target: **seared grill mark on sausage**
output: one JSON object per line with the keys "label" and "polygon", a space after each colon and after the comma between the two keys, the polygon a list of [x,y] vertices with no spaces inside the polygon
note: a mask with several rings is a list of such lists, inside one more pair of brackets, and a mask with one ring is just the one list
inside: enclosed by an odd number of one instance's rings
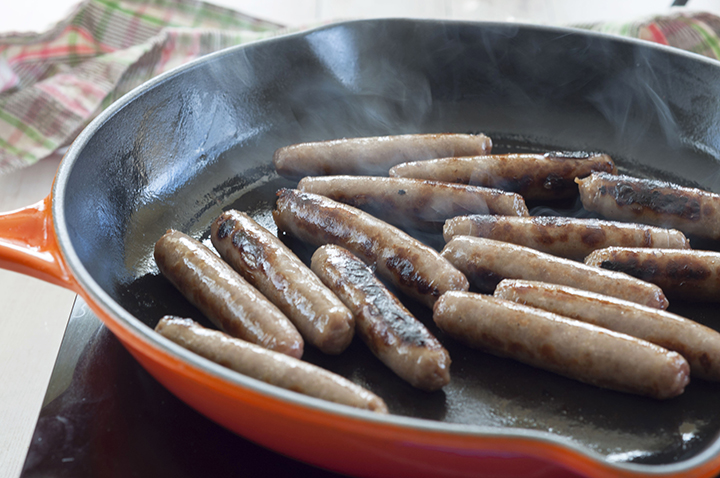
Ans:
{"label": "seared grill mark on sausage", "polygon": [[436,251],[396,228],[360,210],[325,197],[296,190],[280,190],[277,205],[273,215],[278,228],[314,245],[335,244],[345,247],[368,264],[377,268],[377,272],[396,285],[405,293],[431,306],[440,294],[448,290],[467,290],[468,283],[466,278]]}
{"label": "seared grill mark on sausage", "polygon": [[[274,259],[272,252],[261,247],[257,244],[253,242],[243,230],[237,230],[231,233],[231,242],[243,259],[244,264],[246,268],[255,271],[262,271],[267,270],[266,264]],[[228,234],[222,235],[221,228],[230,221],[223,221],[218,231],[217,235],[218,239],[228,238]],[[236,222],[231,221],[234,229]]]}
{"label": "seared grill mark on sausage", "polygon": [[667,182],[598,173],[594,173],[587,178],[577,180],[583,205],[588,210],[597,212],[610,219],[637,222],[679,229],[683,232],[713,239],[720,239],[720,195],[694,188],[688,188]]}
{"label": "seared grill mark on sausage", "polygon": [[440,295],[439,289],[431,284],[427,278],[419,274],[414,265],[413,259],[417,259],[416,255],[412,258],[400,255],[389,257],[385,262],[386,268],[396,276],[399,283],[404,286],[416,288],[420,294],[426,295],[431,295],[436,298]]}
{"label": "seared grill mark on sausage", "polygon": [[344,261],[339,267],[341,274],[348,280],[340,287],[356,287],[362,290],[366,297],[366,301],[374,307],[374,312],[384,319],[385,323],[395,336],[392,340],[384,336],[383,345],[389,346],[394,344],[399,337],[401,344],[421,347],[425,346],[428,338],[428,332],[420,327],[418,321],[405,308],[399,308],[397,300],[392,297],[387,290],[372,274],[365,264],[358,259],[357,261]]}
{"label": "seared grill mark on sausage", "polygon": [[439,327],[449,335],[466,344],[500,356],[504,356],[584,382],[620,391],[650,396],[659,399],[670,398],[681,394],[688,383],[689,367],[687,361],[680,355],[642,340],[535,308],[485,295],[454,291],[443,294],[434,307],[433,318]]}
{"label": "seared grill mark on sausage", "polygon": [[712,362],[708,354],[707,353],[703,353],[698,356],[698,361],[701,365],[701,366],[704,370],[709,371],[712,367]]}
{"label": "seared grill mark on sausage", "polygon": [[534,227],[532,231],[536,240],[539,244],[548,245],[552,244],[557,240],[550,233],[547,227]]}
{"label": "seared grill mark on sausage", "polygon": [[643,280],[647,280],[657,275],[657,265],[648,264],[647,269],[641,268],[637,262],[631,260],[625,263],[609,260],[603,260],[599,266],[604,269],[627,273],[628,274]]}
{"label": "seared grill mark on sausage", "polygon": [[224,239],[230,235],[233,231],[235,227],[235,222],[232,218],[228,218],[220,222],[217,234],[220,239]]}
{"label": "seared grill mark on sausage", "polygon": [[589,246],[593,247],[597,247],[598,245],[603,244],[606,239],[606,235],[605,231],[599,228],[592,228],[584,231],[580,233],[581,241]]}
{"label": "seared grill mark on sausage", "polygon": [[679,281],[698,281],[706,279],[712,275],[710,271],[701,265],[693,264],[689,261],[683,263],[671,262],[662,267],[659,261],[649,259],[641,262],[636,258],[630,258],[626,261],[610,260],[603,260],[600,267],[611,270],[621,271],[650,282],[655,282],[660,275],[667,274]]}
{"label": "seared grill mark on sausage", "polygon": [[595,251],[585,259],[586,264],[604,268],[608,270],[620,271],[646,281],[656,284],[664,290],[668,297],[684,300],[713,301],[720,301],[720,253],[709,251],[610,247]]}
{"label": "seared grill mark on sausage", "polygon": [[[693,260],[682,257],[681,260],[670,261],[667,266],[667,271],[670,276],[675,278],[680,281],[702,281],[708,279],[712,273],[706,265]],[[661,264],[657,264],[655,267],[659,268]]]}
{"label": "seared grill mark on sausage", "polygon": [[561,366],[562,360],[557,356],[557,352],[555,347],[551,344],[543,344],[540,348],[539,352],[542,359],[556,366]]}
{"label": "seared grill mark on sausage", "polygon": [[602,154],[585,154],[548,153],[544,155],[534,154],[514,154],[445,158],[423,161],[416,161],[400,164],[390,169],[390,176],[426,179],[461,183],[502,189],[519,193],[527,199],[554,199],[571,197],[577,194],[577,186],[573,183],[577,177],[584,177],[595,171],[605,171],[609,173],[616,173],[615,164],[609,156]]}
{"label": "seared grill mark on sausage", "polygon": [[677,248],[688,248],[689,244],[685,236],[679,231],[649,226],[591,219],[556,217],[508,217],[479,215],[457,216],[445,222],[444,235],[446,242],[456,235],[468,235],[498,240],[534,248],[551,254],[576,260],[582,260],[595,249],[611,246],[627,246]]}
{"label": "seared grill mark on sausage", "polygon": [[657,181],[648,181],[643,184],[635,183],[619,183],[603,188],[604,194],[612,196],[619,206],[629,206],[635,209],[648,208],[658,213],[671,215],[692,221],[697,221],[701,218],[700,203],[697,199],[676,193],[666,193],[656,188],[668,188],[670,184]]}
{"label": "seared grill mark on sausage", "polygon": [[[519,176],[504,177],[497,180],[497,184],[493,186],[506,191],[519,193],[521,192],[525,192],[530,188],[535,178],[529,174],[523,174]],[[548,178],[543,178],[543,187]]]}
{"label": "seared grill mark on sausage", "polygon": [[565,177],[558,173],[553,172],[548,174],[544,181],[542,185],[543,189],[550,191],[563,191],[567,189],[572,188],[574,182],[574,178],[572,179]]}
{"label": "seared grill mark on sausage", "polygon": [[463,271],[468,278],[479,291],[491,293],[495,288],[505,277],[492,269],[481,265],[470,262],[465,267]]}

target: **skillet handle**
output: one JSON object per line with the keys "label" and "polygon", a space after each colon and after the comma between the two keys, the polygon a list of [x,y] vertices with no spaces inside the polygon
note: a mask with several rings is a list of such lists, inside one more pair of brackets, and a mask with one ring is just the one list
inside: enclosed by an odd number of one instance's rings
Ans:
{"label": "skillet handle", "polygon": [[50,194],[46,198],[35,204],[10,212],[0,214],[0,268],[17,272],[77,291],[78,285],[74,278],[69,272],[59,248],[54,231],[51,204],[52,198]]}

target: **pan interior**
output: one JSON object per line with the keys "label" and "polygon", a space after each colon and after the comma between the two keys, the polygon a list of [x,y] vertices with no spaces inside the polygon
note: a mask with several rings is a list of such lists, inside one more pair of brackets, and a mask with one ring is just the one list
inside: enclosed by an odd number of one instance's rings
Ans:
{"label": "pan interior", "polygon": [[[96,286],[150,328],[165,314],[187,315],[210,327],[210,323],[160,276],[151,255],[154,243],[169,227],[181,230],[208,243],[209,224],[223,209],[243,209],[274,231],[271,213],[277,188],[295,186],[275,174],[270,161],[276,148],[293,143],[347,137],[426,132],[486,133],[495,141],[495,152],[561,150],[602,151],[612,155],[624,172],[720,191],[717,135],[720,67],[693,55],[578,31],[516,25],[386,20],[347,23],[238,48],[211,56],[140,90],[89,129],[63,165],[65,182],[57,187],[65,223],[58,226]],[[660,464],[676,463],[697,455],[718,440],[720,387],[696,379],[678,399],[658,401],[607,391],[466,348],[446,337],[433,326],[430,311],[402,296],[402,301],[444,342],[453,359],[451,384],[438,393],[413,390],[378,362],[357,340],[340,357],[326,357],[309,347],[304,358],[343,375],[381,395],[395,414],[448,422],[504,428],[541,430],[571,440],[604,455],[608,461]],[[713,306],[676,303],[670,309],[720,330]],[[536,213],[583,214],[576,204],[537,204]],[[419,236],[436,248],[443,246],[440,235]],[[306,261],[311,251],[302,244],[289,243]]]}

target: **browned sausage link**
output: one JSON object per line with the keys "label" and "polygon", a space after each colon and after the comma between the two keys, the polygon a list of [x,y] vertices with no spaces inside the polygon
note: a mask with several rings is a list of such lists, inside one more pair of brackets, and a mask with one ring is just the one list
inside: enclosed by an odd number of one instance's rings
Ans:
{"label": "browned sausage link", "polygon": [[325,197],[296,190],[284,189],[278,192],[278,199],[273,216],[279,229],[314,245],[335,244],[345,247],[368,264],[375,267],[378,273],[393,283],[405,293],[431,307],[441,294],[449,290],[467,290],[469,286],[466,277],[436,251],[400,230],[360,210]]}
{"label": "browned sausage link", "polygon": [[303,352],[303,339],[297,330],[285,315],[227,264],[203,244],[178,231],[168,231],[155,245],[154,257],[161,272],[182,294],[218,327],[231,335],[279,352],[300,358]]}
{"label": "browned sausage link", "polygon": [[681,355],[642,340],[535,308],[485,295],[462,292],[448,292],[441,297],[434,307],[434,320],[441,329],[461,342],[494,354],[507,357],[581,381],[605,388],[663,399],[680,395],[689,381],[689,365]]}
{"label": "browned sausage link", "polygon": [[409,177],[467,184],[496,188],[519,193],[526,199],[552,199],[576,196],[578,190],[574,178],[587,176],[593,171],[617,172],[614,163],[610,157],[604,154],[578,153],[555,153],[543,154],[512,154],[446,158],[423,161],[415,161],[397,165],[390,170],[390,176],[399,177]]}
{"label": "browned sausage link", "polygon": [[492,292],[500,281],[507,278],[533,280],[572,286],[628,300],[661,309],[667,308],[668,302],[659,286],[642,281],[623,273],[605,270],[537,251],[526,247],[489,239],[466,236],[457,236],[447,243],[442,254],[468,277],[480,291]]}
{"label": "browned sausage link", "polygon": [[221,332],[204,328],[190,319],[167,316],[160,320],[155,330],[160,334],[187,349],[212,361],[248,376],[285,389],[333,402],[382,413],[388,413],[387,405],[380,397],[342,377],[319,367],[229,336]]}
{"label": "browned sausage link", "polygon": [[408,178],[392,178],[372,176],[320,176],[303,178],[298,185],[299,190],[329,197],[334,200],[362,209],[379,218],[398,226],[429,230],[440,230],[446,219],[459,215],[471,213],[482,214],[495,214],[517,216],[528,216],[528,211],[523,198],[517,194],[488,188]]}
{"label": "browned sausage link", "polygon": [[439,341],[402,304],[374,275],[371,269],[349,251],[334,245],[321,246],[313,255],[311,263],[312,269],[330,289],[336,293],[353,313],[356,319],[357,332],[373,353],[377,357],[399,376],[415,387],[434,392],[450,382],[449,370],[451,361],[448,353]]}
{"label": "browned sausage link", "polygon": [[211,241],[223,258],[249,282],[261,292],[272,302],[292,321],[306,341],[328,354],[340,354],[351,343],[354,332],[354,319],[351,312],[285,244],[246,214],[235,210],[230,210],[219,216],[211,226]]}
{"label": "browned sausage link", "polygon": [[661,287],[668,297],[682,300],[716,302],[720,302],[720,253],[708,251],[692,250],[628,248],[611,247],[595,251],[584,260],[586,264],[604,269],[623,272]]}
{"label": "browned sausage link", "polygon": [[402,162],[452,156],[462,156],[486,154],[490,152],[492,144],[491,139],[483,135],[459,134],[409,134],[392,136],[352,138],[297,144],[278,149],[274,154],[273,161],[279,175],[293,179],[299,179],[305,176],[342,174],[386,175],[391,167]]}
{"label": "browned sausage link", "polygon": [[523,280],[503,280],[496,289],[494,296],[504,299],[535,307],[642,339],[681,354],[689,362],[692,375],[709,380],[720,381],[720,333],[696,322],[668,312],[644,306],[631,302],[566,286]]}
{"label": "browned sausage link", "polygon": [[445,241],[451,240],[453,236],[466,235],[487,238],[521,245],[561,257],[577,260],[582,260],[594,250],[611,246],[626,246],[689,249],[689,243],[686,238],[680,231],[650,226],[585,218],[550,217],[513,217],[478,215],[457,216],[446,221],[443,231]]}
{"label": "browned sausage link", "polygon": [[596,173],[588,177],[578,181],[582,205],[588,210],[598,212],[606,218],[675,228],[687,234],[714,239],[720,239],[720,195],[693,188],[688,188],[666,182],[636,178],[628,176],[616,176],[600,173]]}

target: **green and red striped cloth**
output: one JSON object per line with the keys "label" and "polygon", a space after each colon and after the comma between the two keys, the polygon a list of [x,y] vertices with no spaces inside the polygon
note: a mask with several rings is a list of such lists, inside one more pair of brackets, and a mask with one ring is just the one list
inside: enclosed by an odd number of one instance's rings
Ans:
{"label": "green and red striped cloth", "polygon": [[[0,175],[34,163],[67,145],[102,110],[125,93],[156,75],[202,55],[227,47],[278,34],[284,31],[280,25],[250,17],[241,13],[196,0],[86,0],[77,6],[71,15],[45,33],[0,35]],[[720,58],[720,18],[707,13],[677,13],[632,23],[583,25],[582,28],[635,37],[684,49],[716,59]]]}
{"label": "green and red striped cloth", "polygon": [[87,0],[78,5],[69,17],[45,33],[0,36],[0,174],[32,164],[71,142],[80,131],[102,110],[125,93],[156,75],[195,58],[223,48],[277,34],[282,26],[203,2],[188,0]]}
{"label": "green and red striped cloth", "polygon": [[607,33],[633,37],[674,47],[689,51],[715,59],[720,59],[720,17],[710,13],[702,12],[693,13],[683,12],[665,16],[656,16],[646,20],[624,23],[598,23],[586,25],[580,25],[578,27]]}

